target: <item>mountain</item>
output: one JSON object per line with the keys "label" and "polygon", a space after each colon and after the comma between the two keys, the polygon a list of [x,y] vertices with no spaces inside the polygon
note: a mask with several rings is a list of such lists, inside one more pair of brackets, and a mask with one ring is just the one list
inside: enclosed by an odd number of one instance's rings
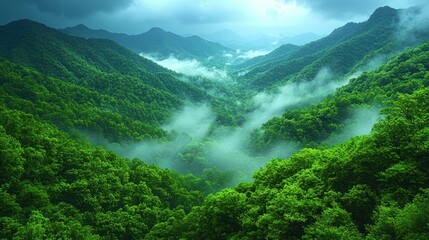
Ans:
{"label": "mountain", "polygon": [[261,34],[250,36],[244,37],[237,33],[233,31],[224,29],[211,34],[202,35],[204,38],[214,42],[217,42],[232,49],[251,50],[272,49],[278,47],[283,44],[303,45],[312,41],[314,41],[320,38],[320,36],[316,34],[312,33],[305,33],[293,36],[287,37],[276,36]]}
{"label": "mountain", "polygon": [[171,56],[181,59],[190,59],[205,60],[211,57],[220,57],[227,53],[231,53],[232,50],[217,43],[208,41],[196,36],[183,37],[173,33],[164,31],[163,29],[155,27],[144,33],[137,35],[132,35],[113,33],[103,30],[93,30],[83,25],[79,25],[59,30],[70,35],[87,38],[93,38],[110,39],[127,48],[139,54],[141,53],[152,54],[159,58],[167,58]]}
{"label": "mountain", "polygon": [[[289,81],[310,80],[316,77],[323,68],[327,69],[334,79],[340,78],[347,74],[351,74],[355,68],[369,62],[374,58],[381,55],[386,55],[404,48],[398,37],[398,33],[401,29],[399,24],[401,24],[400,15],[401,11],[412,11],[410,10],[398,10],[388,7],[383,7],[376,10],[366,22],[358,23],[349,23],[335,30],[328,36],[300,47],[290,52],[286,51],[284,54],[278,55],[277,53],[269,54],[258,60],[257,64],[247,69],[247,74],[242,77],[243,81],[247,82],[253,87],[260,90],[275,85],[280,85]],[[420,39],[419,41],[409,42],[407,46],[412,46],[424,39]],[[427,36],[426,33],[421,36]]]}
{"label": "mountain", "polygon": [[[182,175],[147,164],[138,159],[125,159],[72,137],[45,120],[39,110],[52,114],[65,109],[61,114],[73,111],[68,102],[74,98],[90,105],[95,103],[73,95],[85,94],[83,87],[67,94],[69,82],[49,77],[29,68],[4,60],[0,62],[0,202],[0,237],[7,239],[101,239],[169,239],[173,238],[194,239],[255,239],[366,239],[426,239],[428,235],[429,171],[429,103],[427,97],[429,93],[429,43],[425,43],[396,57],[377,71],[367,73],[354,80],[350,87],[339,92],[349,94],[340,103],[353,103],[360,99],[385,100],[384,93],[393,97],[391,103],[371,134],[355,138],[334,147],[306,148],[286,159],[274,159],[254,174],[254,181],[248,182],[207,195],[212,180],[220,176],[209,172],[205,179]],[[94,113],[89,109],[87,115],[80,116],[78,120],[85,120]],[[323,111],[336,113],[334,108],[328,108]]]}
{"label": "mountain", "polygon": [[[208,98],[203,91],[180,80],[178,75],[128,50],[109,40],[86,39],[70,36],[41,24],[27,20],[20,20],[0,27],[0,56],[24,67],[35,69],[38,73],[29,73],[32,79],[36,79],[39,84],[50,84],[42,88],[48,88],[53,95],[53,99],[61,99],[63,94],[72,98],[59,101],[64,103],[74,102],[71,107],[74,121],[70,122],[63,118],[62,112],[67,111],[59,106],[58,116],[54,116],[48,112],[42,111],[38,114],[49,116],[49,120],[72,129],[77,128],[91,129],[112,141],[120,141],[128,139],[159,138],[166,135],[159,127],[163,122],[167,121],[171,113],[183,103],[183,99],[191,99],[196,101]],[[89,114],[88,110],[81,110],[87,108],[87,103],[91,103],[90,109],[101,114],[92,116],[98,120],[88,121],[91,126],[87,126],[86,120],[78,120],[81,114]],[[41,104],[47,101],[56,106],[56,102],[52,100],[41,100]],[[25,79],[25,75],[18,75],[18,79]],[[30,70],[22,69],[20,73],[25,73]],[[7,70],[8,62],[5,62],[5,70]],[[46,78],[53,78],[47,82]],[[124,121],[130,124],[123,125]],[[12,65],[11,69],[17,68]],[[37,95],[32,97],[38,99]],[[138,126],[142,124],[148,126]]]}
{"label": "mountain", "polygon": [[[308,107],[285,112],[281,117],[274,118],[264,124],[263,129],[264,133],[256,141],[262,141],[257,144],[263,146],[267,143],[273,143],[279,141],[295,141],[305,145],[311,145],[315,143],[321,143],[328,139],[331,134],[343,130],[347,121],[359,117],[355,114],[355,109],[362,108],[368,110],[362,118],[369,122],[370,116],[370,108],[384,107],[390,102],[396,100],[398,95],[412,93],[420,89],[429,87],[429,82],[425,77],[426,73],[429,72],[429,66],[426,62],[429,58],[429,42],[424,42],[417,47],[407,51],[391,60],[374,71],[366,72],[355,78],[351,79],[350,83],[340,88],[328,97],[319,102]],[[342,136],[335,136],[339,138]]]}
{"label": "mountain", "polygon": [[[429,187],[429,82],[427,77],[429,73],[429,42],[425,42],[396,57],[375,71],[364,73],[322,103],[311,107],[285,114],[282,118],[274,119],[265,126],[266,135],[259,140],[278,144],[270,135],[278,133],[283,141],[298,140],[317,139],[327,128],[337,128],[337,118],[353,117],[350,111],[359,107],[368,108],[384,103],[383,117],[379,118],[372,131],[367,134],[333,146],[310,145],[286,159],[274,158],[254,174],[254,181],[240,184],[233,189],[226,189],[205,198],[204,202],[180,220],[169,222],[168,226],[156,232],[156,237],[162,239],[175,234],[178,238],[195,239],[217,239],[219,235],[226,239],[403,239],[416,238],[426,239],[429,235],[428,221]],[[369,118],[367,110],[358,122],[365,125]],[[358,129],[361,125],[353,127]]]}

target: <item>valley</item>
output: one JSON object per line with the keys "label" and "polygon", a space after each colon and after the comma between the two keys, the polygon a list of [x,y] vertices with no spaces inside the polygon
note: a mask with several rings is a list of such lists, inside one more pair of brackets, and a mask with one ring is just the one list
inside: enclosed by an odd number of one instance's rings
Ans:
{"label": "valley", "polygon": [[346,24],[324,37],[307,36],[311,41],[302,45],[284,44],[273,50],[228,47],[196,36],[183,37],[160,28],[152,28],[143,34],[131,35],[91,29],[83,25],[58,29],[30,20],[16,20],[0,27],[0,238],[9,239],[305,239],[423,239],[429,236],[427,207],[429,203],[429,137],[429,26],[425,8],[396,9],[386,6],[378,8],[363,22]]}

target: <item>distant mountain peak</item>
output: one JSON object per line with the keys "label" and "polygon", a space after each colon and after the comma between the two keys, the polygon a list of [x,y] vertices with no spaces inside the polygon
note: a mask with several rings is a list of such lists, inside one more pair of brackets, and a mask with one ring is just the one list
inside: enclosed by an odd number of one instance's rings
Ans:
{"label": "distant mountain peak", "polygon": [[385,16],[396,14],[398,13],[398,10],[390,7],[388,6],[383,6],[385,7],[380,7],[378,8],[373,12],[368,20],[368,22],[370,22],[382,20],[385,18],[387,17]]}
{"label": "distant mountain peak", "polygon": [[148,32],[147,30],[147,33],[166,33],[166,31],[159,27],[155,27],[151,28]]}
{"label": "distant mountain peak", "polygon": [[34,26],[36,25],[39,26],[45,26],[45,25],[39,22],[33,20],[27,19],[18,19],[20,20],[16,20],[9,23],[6,25],[15,25],[32,26],[30,25]]}
{"label": "distant mountain peak", "polygon": [[85,29],[92,30],[90,28],[83,24],[79,24],[71,28],[81,29]]}

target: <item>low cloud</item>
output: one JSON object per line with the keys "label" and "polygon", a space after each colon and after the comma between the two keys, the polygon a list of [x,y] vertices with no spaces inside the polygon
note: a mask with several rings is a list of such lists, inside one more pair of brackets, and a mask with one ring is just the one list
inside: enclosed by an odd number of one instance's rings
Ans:
{"label": "low cloud", "polygon": [[281,87],[274,92],[263,92],[257,95],[253,99],[254,109],[247,117],[248,121],[247,126],[250,128],[257,128],[261,126],[261,124],[276,116],[280,116],[284,112],[289,109],[298,107],[304,104],[315,102],[332,93],[338,88],[348,83],[348,80],[336,81],[334,80],[329,68],[322,68],[318,73],[315,78],[309,81],[305,81],[289,83]]}
{"label": "low cloud", "polygon": [[215,116],[207,105],[192,105],[188,104],[179,112],[173,116],[173,121],[164,126],[163,125],[163,129],[170,131],[174,131],[180,134],[187,134],[194,140],[199,140],[206,136],[208,132],[210,127],[215,120]]}
{"label": "low cloud", "polygon": [[262,50],[251,50],[247,51],[237,50],[236,53],[237,55],[237,59],[251,59],[256,57],[265,55],[271,52],[270,50],[264,50],[260,49]]}
{"label": "low cloud", "polygon": [[260,154],[256,156],[249,151],[249,145],[251,130],[245,126],[241,127],[223,127],[213,128],[216,116],[206,104],[198,105],[188,103],[184,108],[173,115],[172,121],[164,125],[163,129],[170,132],[170,137],[168,141],[147,141],[135,143],[120,143],[122,144],[110,143],[100,137],[93,134],[84,133],[93,144],[103,146],[107,149],[114,151],[123,157],[132,158],[138,158],[148,163],[157,165],[163,168],[171,169],[185,174],[192,173],[198,176],[202,175],[205,169],[216,169],[223,173],[229,173],[229,179],[225,181],[221,187],[233,186],[240,182],[252,180],[252,173],[261,167],[273,157],[288,157],[294,152],[298,150],[298,146],[287,143],[280,143],[271,151],[267,151],[267,154]]}
{"label": "low cloud", "polygon": [[370,107],[372,108],[364,107],[358,107],[349,111],[349,117],[342,123],[343,127],[338,133],[334,133],[324,142],[330,145],[338,144],[346,141],[352,137],[364,135],[370,133],[374,125],[382,116],[380,113],[381,107]]}
{"label": "low cloud", "polygon": [[214,67],[208,68],[210,67],[205,67],[202,63],[195,59],[188,59],[182,60],[178,59],[173,56],[165,59],[159,59],[150,54],[141,53],[140,55],[151,60],[164,67],[179,73],[190,76],[199,76],[204,77],[211,80],[222,81],[228,80],[229,77],[226,71]]}
{"label": "low cloud", "polygon": [[429,32],[429,4],[425,3],[424,5],[420,5],[416,7],[401,11],[400,17],[400,21],[398,27],[398,36],[399,40],[407,42],[417,42],[428,39],[426,37]]}

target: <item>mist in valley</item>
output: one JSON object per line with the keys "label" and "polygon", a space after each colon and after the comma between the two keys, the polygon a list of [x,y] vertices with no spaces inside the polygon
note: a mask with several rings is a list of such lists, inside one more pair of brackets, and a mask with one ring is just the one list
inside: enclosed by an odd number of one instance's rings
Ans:
{"label": "mist in valley", "polygon": [[[289,82],[276,88],[256,93],[249,91],[247,99],[240,103],[243,110],[243,119],[238,126],[227,126],[218,124],[216,114],[210,102],[186,102],[182,108],[173,113],[170,121],[161,126],[168,134],[168,141],[149,141],[115,144],[110,143],[99,137],[86,133],[90,141],[114,151],[123,157],[140,159],[148,163],[177,171],[184,174],[191,173],[197,176],[208,176],[207,172],[212,171],[211,176],[224,174],[224,182],[220,183],[220,188],[231,186],[243,181],[252,181],[252,174],[267,163],[271,158],[286,158],[301,148],[299,144],[292,142],[278,142],[266,151],[254,153],[251,148],[252,133],[261,129],[262,125],[274,117],[280,117],[285,111],[301,108],[320,101],[327,96],[335,92],[339,88],[349,83],[351,79],[357,77],[363,72],[372,71],[388,61],[395,53],[382,53],[374,56],[365,61],[350,73],[342,78],[335,77],[329,66],[321,67],[313,79],[305,79],[295,82]],[[203,78],[223,84],[239,84],[228,71],[228,66],[241,61],[267,54],[265,50],[250,50],[224,54],[225,68],[211,67],[196,59],[179,59],[173,56],[161,59],[149,54],[140,54],[162,66],[184,75],[184,80],[189,81],[186,76]],[[332,145],[339,144],[353,137],[370,133],[375,123],[384,116],[380,115],[381,106],[363,106],[354,108],[349,111],[347,119],[342,122],[339,131],[330,135],[322,144]],[[407,11],[401,16],[399,37],[415,38],[416,30],[421,31],[427,25],[426,7],[413,17]],[[209,94],[221,94],[212,89],[206,89]],[[231,101],[230,104],[239,104]]]}
{"label": "mist in valley", "polygon": [[[211,80],[222,81],[226,81],[231,79],[225,69],[220,69],[216,67],[207,67],[201,62],[196,59],[179,59],[174,56],[172,56],[163,59],[155,57],[155,54],[145,54],[141,53],[140,55],[144,57],[153,61],[159,65],[176,72],[189,76],[198,76],[206,78]],[[206,60],[209,61],[209,59]]]}
{"label": "mist in valley", "polygon": [[266,151],[255,153],[250,146],[251,136],[254,131],[260,129],[263,123],[274,117],[279,116],[287,110],[299,108],[318,101],[332,93],[338,88],[348,83],[349,78],[333,81],[329,68],[325,67],[320,69],[315,78],[308,81],[288,83],[271,92],[266,91],[254,95],[246,105],[248,109],[244,115],[244,121],[238,126],[223,126],[216,123],[217,116],[209,103],[200,103],[186,102],[184,106],[172,115],[172,120],[161,126],[169,135],[168,141],[146,141],[135,143],[112,144],[98,139],[95,143],[102,145],[108,149],[116,152],[123,157],[141,159],[146,162],[177,171],[184,174],[191,173],[202,177],[208,169],[213,170],[227,175],[226,179],[221,187],[233,186],[240,182],[252,180],[252,174],[257,170],[265,165],[271,158],[286,158],[300,149],[300,145],[293,142],[279,142]]}
{"label": "mist in valley", "polygon": [[349,111],[348,118],[341,123],[342,126],[340,131],[331,134],[323,143],[330,145],[335,145],[344,142],[353,137],[364,135],[371,133],[373,127],[383,116],[380,112],[383,107],[377,106],[368,106],[366,107],[357,107]]}

